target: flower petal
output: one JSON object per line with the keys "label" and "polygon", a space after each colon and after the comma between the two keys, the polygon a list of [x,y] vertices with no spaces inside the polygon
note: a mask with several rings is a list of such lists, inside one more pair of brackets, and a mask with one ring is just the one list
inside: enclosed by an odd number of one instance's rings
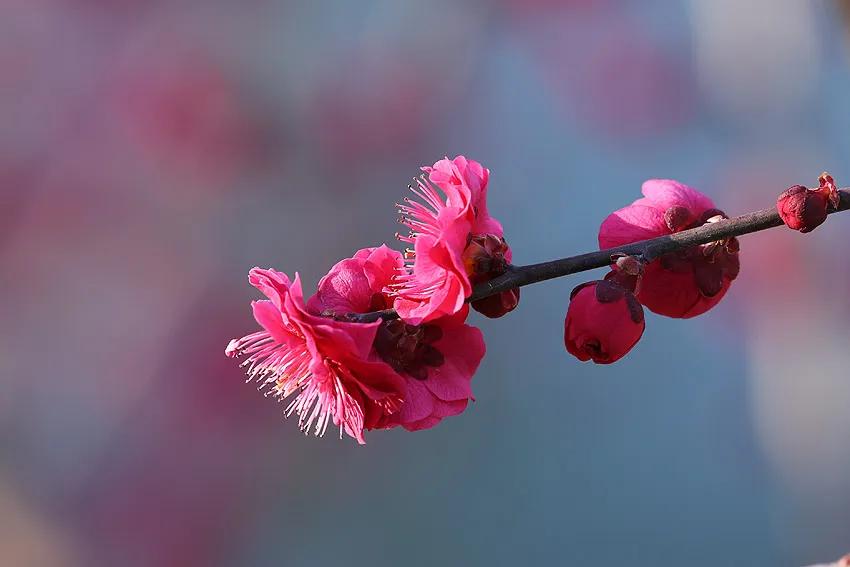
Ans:
{"label": "flower petal", "polygon": [[665,221],[663,211],[656,208],[644,205],[633,204],[618,210],[611,214],[605,219],[600,227],[598,239],[600,248],[603,249],[615,247],[647,239],[665,235],[670,233]]}
{"label": "flower petal", "polygon": [[289,293],[289,289],[292,284],[286,274],[277,271],[273,269],[266,269],[255,267],[250,270],[249,275],[249,283],[266,295],[279,309],[282,304],[282,297]]}
{"label": "flower petal", "polygon": [[478,328],[463,324],[450,326],[441,324],[440,327],[443,331],[443,336],[434,346],[443,354],[444,362],[440,367],[429,369],[428,379],[424,381],[429,390],[438,398],[445,401],[451,401],[473,398],[470,382],[484,356],[486,348],[482,333]]}
{"label": "flower petal", "polygon": [[407,423],[415,422],[428,417],[433,413],[435,398],[423,383],[417,380],[409,379],[403,405],[397,418],[402,424]]}
{"label": "flower petal", "polygon": [[663,211],[674,206],[681,206],[687,208],[697,217],[706,210],[714,208],[714,202],[705,195],[693,188],[674,180],[664,179],[651,179],[644,182],[642,186],[642,193],[652,204]]}

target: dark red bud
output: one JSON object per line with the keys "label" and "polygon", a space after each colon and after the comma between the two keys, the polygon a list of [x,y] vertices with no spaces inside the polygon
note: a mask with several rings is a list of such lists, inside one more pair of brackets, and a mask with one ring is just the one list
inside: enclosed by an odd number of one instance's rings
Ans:
{"label": "dark red bud", "polygon": [[504,238],[491,234],[469,235],[468,242],[462,256],[466,272],[470,277],[470,281],[475,284],[491,279],[505,272],[508,264],[506,258],[509,248]]}
{"label": "dark red bud", "polygon": [[643,309],[632,293],[612,281],[605,280],[586,283],[576,287],[571,295],[571,301],[566,315],[564,340],[567,351],[583,361],[591,360],[599,364],[607,364],[617,361],[630,351],[642,336],[645,328]]}
{"label": "dark red bud", "polygon": [[777,210],[784,223],[790,228],[805,233],[812,231],[826,220],[830,203],[828,192],[823,192],[818,189],[809,189],[801,185],[794,185],[780,195],[777,201]]}
{"label": "dark red bud", "polygon": [[[488,281],[505,273],[508,268],[508,261],[510,250],[504,238],[491,234],[476,234],[469,236],[467,245],[462,256],[465,268],[471,283],[475,285]],[[520,289],[512,289],[471,303],[473,309],[490,318],[498,318],[515,309],[518,304],[520,296]]]}
{"label": "dark red bud", "polygon": [[471,305],[475,310],[489,318],[500,318],[516,308],[519,302],[520,296],[520,289],[516,288],[472,302]]}
{"label": "dark red bud", "polygon": [[809,189],[801,185],[794,185],[780,195],[777,201],[777,209],[783,221],[788,227],[803,233],[809,232],[824,222],[829,212],[836,210],[840,203],[840,194],[833,178],[830,174],[824,172],[818,177],[819,187]]}

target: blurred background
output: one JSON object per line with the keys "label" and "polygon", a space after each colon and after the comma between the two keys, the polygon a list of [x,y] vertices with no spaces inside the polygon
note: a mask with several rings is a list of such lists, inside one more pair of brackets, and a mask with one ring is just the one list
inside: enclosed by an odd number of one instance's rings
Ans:
{"label": "blurred background", "polygon": [[396,202],[420,166],[461,152],[491,168],[490,211],[502,221],[518,264],[594,250],[598,225],[609,212],[634,200],[647,177],[673,177],[701,189],[730,215],[768,206],[792,183],[814,184],[822,169],[850,185],[850,43],[846,8],[829,0],[560,1],[290,2],[267,0],[2,0],[0,18],[0,564],[12,566],[286,566],[577,565],[793,566],[832,560],[850,550],[850,267],[842,247],[850,235],[850,218],[836,217],[810,236],[775,230],[742,238],[742,274],[721,306],[689,323],[649,315],[646,336],[631,355],[611,368],[580,364],[563,350],[562,333],[569,292],[581,275],[525,289],[520,309],[498,322],[472,315],[487,337],[489,353],[473,383],[477,399],[464,414],[425,432],[372,432],[365,447],[335,437],[305,438],[272,400],[261,397],[223,350],[229,339],[253,330],[247,270],[256,265],[300,272],[310,288],[335,261],[362,247],[393,241]]}

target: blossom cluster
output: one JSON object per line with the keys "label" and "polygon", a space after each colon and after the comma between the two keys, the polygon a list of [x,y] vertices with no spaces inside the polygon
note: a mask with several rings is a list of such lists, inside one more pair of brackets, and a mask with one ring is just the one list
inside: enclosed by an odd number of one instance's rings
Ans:
{"label": "blossom cluster", "polygon": [[[297,414],[301,429],[321,436],[331,424],[363,444],[364,431],[400,427],[413,431],[432,427],[446,417],[462,413],[472,398],[471,381],[486,351],[481,331],[466,323],[473,286],[505,273],[512,257],[500,223],[489,214],[486,201],[489,169],[460,155],[423,168],[423,173],[410,188],[412,194],[399,205],[400,220],[410,231],[397,237],[409,247],[403,254],[384,245],[358,250],[353,256],[337,263],[319,282],[316,292],[306,300],[298,274],[293,279],[273,269],[253,268],[248,281],[268,298],[252,304],[254,316],[261,330],[230,342],[225,351],[229,357],[243,357],[249,379],[259,382],[260,388],[281,399],[290,398],[285,415]],[[516,308],[520,291],[513,290],[470,303],[471,307],[490,317],[499,317]],[[357,315],[394,309],[390,315],[365,319]]]}
{"label": "blossom cluster", "polygon": [[[484,297],[472,295],[475,287],[508,272],[513,257],[501,224],[490,215],[487,205],[489,170],[477,162],[460,156],[437,161],[409,186],[411,194],[398,205],[400,220],[410,232],[395,236],[407,246],[403,253],[384,245],[362,249],[333,266],[306,299],[300,279],[271,269],[252,268],[248,281],[268,298],[253,302],[253,314],[261,329],[229,343],[225,354],[242,358],[249,380],[257,381],[262,391],[289,402],[284,414],[297,414],[301,429],[321,436],[331,425],[363,444],[365,431],[401,427],[413,431],[432,427],[445,418],[463,412],[472,398],[471,381],[486,351],[481,331],[466,322],[471,308],[493,319],[516,309],[520,298],[518,287]],[[621,358],[638,342],[645,328],[644,307],[668,317],[687,318],[706,312],[720,301],[739,272],[738,242],[732,238],[653,258],[612,257],[612,271],[602,280],[584,283],[573,290],[565,321],[565,349],[581,360],[608,364]],[[643,185],[644,198],[611,214],[602,224],[598,242],[602,249],[621,247],[628,243],[671,234],[726,218],[705,195],[676,181],[651,179]]]}
{"label": "blossom cluster", "polygon": [[[645,328],[643,306],[657,314],[674,318],[690,318],[705,313],[720,302],[739,273],[739,246],[737,238],[732,238],[687,248],[655,258],[622,257],[613,259],[612,269],[603,280],[580,285],[573,292],[565,323],[565,343],[567,350],[581,360],[604,364],[615,362],[629,352],[642,336]],[[609,215],[602,223],[598,237],[600,249],[617,248],[631,243],[672,234],[727,218],[708,197],[693,188],[673,180],[653,179],[645,182],[642,187],[644,197]]]}

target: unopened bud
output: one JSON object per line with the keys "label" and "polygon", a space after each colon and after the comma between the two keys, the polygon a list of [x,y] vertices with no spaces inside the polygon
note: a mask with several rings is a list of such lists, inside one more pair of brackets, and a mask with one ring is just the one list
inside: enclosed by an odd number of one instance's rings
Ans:
{"label": "unopened bud", "polygon": [[819,178],[819,187],[810,189],[800,185],[794,185],[780,195],[777,201],[777,209],[782,220],[790,228],[805,233],[812,231],[826,220],[828,213],[836,209],[839,203],[840,197],[833,178],[828,173],[823,173]]}
{"label": "unopened bud", "polygon": [[470,281],[474,284],[489,280],[505,272],[508,264],[505,256],[509,249],[504,238],[491,234],[476,234],[469,237],[468,243],[463,252],[462,259],[467,273],[470,277]]}
{"label": "unopened bud", "polygon": [[520,288],[513,289],[478,300],[471,303],[472,308],[489,318],[498,318],[503,316],[517,307],[520,297]]}
{"label": "unopened bud", "polygon": [[565,321],[565,345],[568,352],[582,361],[592,360],[599,364],[607,364],[617,361],[630,351],[642,336],[645,326],[643,308],[631,292],[614,282],[604,280],[584,283],[573,290]]}
{"label": "unopened bud", "polygon": [[[491,234],[477,234],[469,236],[468,243],[462,255],[465,268],[471,283],[475,285],[488,281],[505,273],[509,265],[510,250],[504,238]],[[520,296],[520,289],[513,289],[472,302],[471,306],[477,311],[490,318],[498,318],[515,309],[518,304]]]}

